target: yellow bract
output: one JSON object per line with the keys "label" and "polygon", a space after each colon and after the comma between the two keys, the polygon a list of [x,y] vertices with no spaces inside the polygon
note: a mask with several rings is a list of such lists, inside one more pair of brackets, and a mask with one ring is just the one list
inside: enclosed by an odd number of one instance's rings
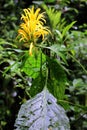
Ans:
{"label": "yellow bract", "polygon": [[40,13],[40,8],[38,8],[34,13],[34,5],[30,10],[30,8],[22,10],[24,11],[24,14],[22,14],[21,18],[23,21],[24,22],[20,24],[20,29],[18,30],[18,34],[20,37],[20,41],[24,41],[25,43],[29,43],[30,48],[29,52],[30,50],[30,54],[32,54],[32,48],[33,48],[35,43],[38,38],[42,36],[42,41],[44,38],[44,36],[49,34],[50,33],[50,29],[49,31],[48,27],[44,27],[44,23],[46,23],[46,20],[44,18],[44,13]]}

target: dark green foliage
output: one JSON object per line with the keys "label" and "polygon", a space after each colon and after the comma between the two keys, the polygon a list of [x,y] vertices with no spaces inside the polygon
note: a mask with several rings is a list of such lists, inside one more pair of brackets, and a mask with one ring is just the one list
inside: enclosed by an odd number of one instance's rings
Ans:
{"label": "dark green foliage", "polygon": [[30,94],[32,97],[36,95],[37,94],[39,93],[37,92],[41,92],[43,90],[45,81],[45,77],[42,75],[41,77],[40,72],[39,74],[35,79],[32,84],[29,92],[30,92]]}
{"label": "dark green foliage", "polygon": [[66,75],[62,67],[58,64],[57,60],[55,60],[49,59],[49,64],[48,64],[50,73],[48,81],[48,86],[50,87],[48,87],[51,92],[51,94],[52,92],[54,96],[58,99],[63,99],[64,98],[65,88],[67,80]]}
{"label": "dark green foliage", "polygon": [[[62,99],[64,98],[65,88],[67,82],[67,78],[63,68],[60,66],[56,60],[49,59],[48,66],[49,66],[48,69],[49,67],[48,79],[47,86],[50,92],[58,99]],[[37,93],[42,91],[44,87],[44,85],[46,78],[45,73],[46,75],[46,70],[44,70],[44,74],[43,72],[42,77],[40,73],[39,74],[34,80],[30,88],[30,95],[33,96],[37,94]]]}

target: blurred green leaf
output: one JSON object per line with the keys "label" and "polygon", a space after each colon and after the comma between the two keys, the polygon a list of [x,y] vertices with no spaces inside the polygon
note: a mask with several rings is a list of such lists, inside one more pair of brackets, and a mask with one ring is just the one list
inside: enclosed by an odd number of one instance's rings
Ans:
{"label": "blurred green leaf", "polygon": [[66,36],[66,34],[76,22],[75,20],[74,22],[70,23],[70,24],[63,28],[62,37]]}
{"label": "blurred green leaf", "polygon": [[66,59],[65,55],[66,49],[67,48],[63,45],[57,44],[55,44],[49,47],[46,47],[57,54],[57,56],[61,58],[66,65],[68,65]]}
{"label": "blurred green leaf", "polygon": [[45,3],[52,3],[56,1],[57,0],[44,0]]}

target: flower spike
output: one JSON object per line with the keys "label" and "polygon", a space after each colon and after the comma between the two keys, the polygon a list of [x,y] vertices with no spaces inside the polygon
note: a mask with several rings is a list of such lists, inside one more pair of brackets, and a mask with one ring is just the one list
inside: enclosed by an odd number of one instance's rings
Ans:
{"label": "flower spike", "polygon": [[34,10],[34,6],[32,6],[32,8],[25,9],[23,10],[23,14],[21,16],[22,21],[23,19],[23,23],[20,24],[20,29],[18,31],[18,36],[20,36],[20,41],[24,41],[22,42],[27,43],[30,45],[30,49],[29,51],[31,56],[32,54],[32,49],[34,46],[36,41],[37,41],[41,36],[43,41],[44,39],[44,37],[50,33],[51,33],[47,26],[44,27],[44,23],[46,23],[46,20],[44,18],[44,13],[40,13],[40,10],[42,9],[38,8],[35,12]]}

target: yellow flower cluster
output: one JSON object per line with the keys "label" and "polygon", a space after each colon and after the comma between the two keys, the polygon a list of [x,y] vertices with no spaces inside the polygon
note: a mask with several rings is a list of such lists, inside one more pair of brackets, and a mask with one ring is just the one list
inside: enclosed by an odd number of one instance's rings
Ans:
{"label": "yellow flower cluster", "polygon": [[44,36],[49,34],[50,33],[50,29],[49,31],[48,27],[44,27],[44,23],[46,23],[46,20],[44,18],[44,13],[40,13],[40,8],[38,8],[35,12],[34,9],[34,5],[30,10],[30,8],[22,10],[24,11],[24,12],[21,17],[21,18],[23,21],[24,22],[20,24],[20,29],[18,31],[18,36],[20,36],[20,41],[22,41],[26,43],[29,43],[30,48],[29,51],[30,55],[32,55],[32,48],[33,48],[35,43],[38,38],[42,36],[42,41],[44,38]]}

